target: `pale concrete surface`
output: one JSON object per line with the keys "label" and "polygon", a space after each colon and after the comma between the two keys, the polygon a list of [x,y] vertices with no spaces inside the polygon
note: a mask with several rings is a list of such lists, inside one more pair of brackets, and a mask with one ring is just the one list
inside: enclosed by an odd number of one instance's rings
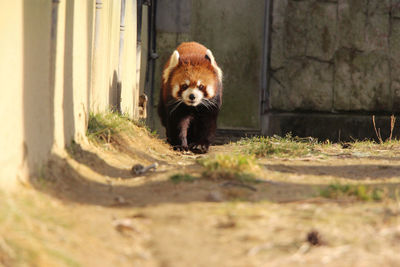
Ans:
{"label": "pale concrete surface", "polygon": [[[154,91],[155,106],[158,102],[158,95],[160,88],[160,74],[163,66],[173,51],[183,41],[196,41],[202,43],[212,51],[218,64],[224,73],[224,94],[222,107],[218,122],[219,128],[247,128],[258,129],[260,120],[260,92],[263,33],[264,13],[264,1],[254,0],[196,0],[190,1],[168,0],[158,0],[158,10],[164,10],[169,16],[157,16],[157,53],[160,57],[156,60]],[[154,122],[152,126],[163,134],[164,130],[160,125],[157,116],[153,117]]]}
{"label": "pale concrete surface", "polygon": [[[23,164],[24,152],[24,136],[23,105],[23,84],[24,86],[23,71],[23,1],[4,1],[0,2],[0,10],[8,10],[0,18],[1,32],[0,37],[2,48],[0,51],[0,79],[2,82],[2,90],[3,95],[0,99],[0,120],[2,123],[1,127],[0,150],[0,187],[6,186],[9,187],[13,185],[20,170],[24,175],[28,167]],[[12,27],[5,27],[5,25],[12,25]]]}
{"label": "pale concrete surface", "polygon": [[124,48],[120,62],[119,52],[120,48],[120,18],[121,10],[120,1],[103,1],[98,10],[99,22],[97,36],[95,31],[96,13],[96,0],[63,0],[59,1],[37,0],[16,0],[14,1],[1,1],[0,6],[1,13],[0,20],[0,77],[3,87],[3,95],[0,101],[0,118],[2,123],[0,135],[0,187],[6,186],[10,188],[19,180],[24,181],[31,175],[41,175],[42,168],[52,153],[62,150],[73,141],[86,142],[86,131],[89,111],[103,111],[118,105],[123,95],[122,107],[133,119],[138,117],[138,89],[136,58],[137,53],[136,32],[136,1],[126,1]]}

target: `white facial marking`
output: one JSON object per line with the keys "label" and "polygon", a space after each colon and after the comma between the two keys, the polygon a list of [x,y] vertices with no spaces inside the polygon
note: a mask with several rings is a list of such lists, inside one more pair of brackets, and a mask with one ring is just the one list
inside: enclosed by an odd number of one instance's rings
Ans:
{"label": "white facial marking", "polygon": [[206,88],[207,96],[209,98],[211,98],[215,96],[215,91],[213,86],[212,85],[208,85]]}
{"label": "white facial marking", "polygon": [[197,85],[198,87],[201,83],[201,80],[198,80]]}
{"label": "white facial marking", "polygon": [[179,86],[180,85],[176,84],[172,87],[172,95],[174,98],[178,98]]}
{"label": "white facial marking", "polygon": [[190,81],[189,80],[185,80],[186,85],[189,85],[190,83]]}
{"label": "white facial marking", "polygon": [[172,54],[169,60],[169,65],[165,69],[162,76],[163,78],[163,82],[165,83],[168,81],[171,70],[177,66],[179,62],[179,58],[180,56],[178,51],[176,49]]}
{"label": "white facial marking", "polygon": [[202,100],[204,95],[203,96],[203,92],[196,88],[190,88],[182,92],[182,98],[186,105],[191,106],[196,106],[201,103]]}
{"label": "white facial marking", "polygon": [[223,74],[221,69],[217,66],[215,59],[212,53],[209,49],[207,49],[206,54],[210,59],[211,63],[211,64],[217,73],[218,79],[221,84],[222,82]]}

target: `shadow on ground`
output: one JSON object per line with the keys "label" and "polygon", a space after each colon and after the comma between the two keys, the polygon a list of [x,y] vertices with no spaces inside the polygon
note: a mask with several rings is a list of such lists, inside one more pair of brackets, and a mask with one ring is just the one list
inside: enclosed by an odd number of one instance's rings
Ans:
{"label": "shadow on ground", "polygon": [[[75,152],[70,154],[73,159],[91,170],[83,174],[65,158],[53,155],[46,168],[45,177],[40,179],[35,178],[31,181],[35,188],[67,202],[75,202],[85,204],[107,206],[118,206],[125,207],[155,205],[166,203],[182,203],[210,201],[215,202],[239,200],[246,201],[265,201],[287,202],[305,199],[312,197],[318,193],[319,185],[272,182],[243,184],[238,182],[232,181],[199,179],[193,182],[184,182],[174,183],[168,178],[173,174],[180,172],[188,172],[200,177],[201,167],[196,164],[181,166],[177,165],[170,167],[168,171],[156,171],[139,177],[133,176],[129,170],[117,168],[108,164],[96,154],[79,147]],[[159,164],[168,165],[164,161]]]}
{"label": "shadow on ground", "polygon": [[400,166],[396,166],[384,164],[378,164],[336,165],[297,165],[279,164],[277,165],[263,165],[267,170],[301,175],[331,176],[339,178],[353,179],[356,180],[374,179],[374,180],[400,177]]}
{"label": "shadow on ground", "polygon": [[[137,207],[170,203],[241,201],[255,202],[260,201],[268,201],[280,203],[299,201],[333,201],[331,200],[321,200],[319,196],[322,188],[326,187],[326,184],[280,182],[268,181],[260,183],[243,184],[233,181],[199,179],[193,182],[186,182],[174,183],[168,178],[173,174],[180,172],[191,173],[200,177],[201,167],[196,164],[184,166],[173,165],[160,161],[161,165],[170,165],[168,170],[154,172],[138,177],[131,174],[129,170],[117,168],[108,164],[96,154],[79,148],[78,152],[71,154],[74,160],[89,169],[86,173],[78,172],[76,166],[72,166],[68,159],[53,155],[47,166],[45,178],[32,180],[32,184],[39,190],[52,195],[64,201],[93,205],[127,207]],[[305,175],[312,175],[321,176],[321,182],[324,175],[360,180],[368,178],[389,178],[397,176],[400,171],[400,167],[396,166],[376,165],[350,165],[328,166],[306,165],[299,166],[295,165],[265,165],[267,171]],[[395,189],[400,187],[398,183],[391,183],[389,190],[393,193]],[[382,183],[373,186],[386,187],[390,185]],[[137,157],[136,153],[131,155]]]}
{"label": "shadow on ground", "polygon": [[[69,149],[69,155],[75,159],[78,162],[94,170],[98,173],[105,176],[113,178],[131,178],[132,176],[129,170],[115,167],[110,165],[96,154],[92,152],[85,150],[78,144],[74,144],[72,149]],[[53,161],[59,161],[60,159],[57,160],[57,156],[53,156]]]}

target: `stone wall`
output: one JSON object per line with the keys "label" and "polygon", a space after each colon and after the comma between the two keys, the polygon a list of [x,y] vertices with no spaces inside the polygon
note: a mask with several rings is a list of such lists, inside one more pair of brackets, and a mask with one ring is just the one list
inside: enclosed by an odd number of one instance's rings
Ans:
{"label": "stone wall", "polygon": [[270,109],[278,111],[297,111],[350,112],[399,112],[400,104],[400,1],[395,0],[273,0],[273,19],[272,23],[270,65],[271,75],[269,92],[270,98]]}

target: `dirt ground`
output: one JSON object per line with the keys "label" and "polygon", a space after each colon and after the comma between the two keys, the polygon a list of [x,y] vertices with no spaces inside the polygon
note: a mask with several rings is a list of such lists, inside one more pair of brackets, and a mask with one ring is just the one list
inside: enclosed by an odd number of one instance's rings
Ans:
{"label": "dirt ground", "polygon": [[[400,201],[397,197],[400,180],[400,149],[396,147],[369,152],[332,145],[317,155],[296,157],[265,157],[258,160],[262,170],[257,178],[264,182],[248,185],[220,180],[198,179],[192,182],[171,182],[170,176],[177,173],[200,175],[203,169],[195,160],[204,155],[174,152],[163,142],[138,129],[136,136],[118,135],[110,145],[75,144],[65,153],[55,154],[39,176],[35,178],[16,195],[0,198],[0,266],[246,266],[400,266]],[[320,197],[321,188],[334,183],[361,183],[382,188],[389,194],[379,202],[348,199],[331,199]],[[223,153],[230,154],[240,149],[234,143],[222,146],[213,146],[207,156]],[[132,174],[131,169],[134,164],[148,165],[157,162],[158,169],[142,175]]]}

